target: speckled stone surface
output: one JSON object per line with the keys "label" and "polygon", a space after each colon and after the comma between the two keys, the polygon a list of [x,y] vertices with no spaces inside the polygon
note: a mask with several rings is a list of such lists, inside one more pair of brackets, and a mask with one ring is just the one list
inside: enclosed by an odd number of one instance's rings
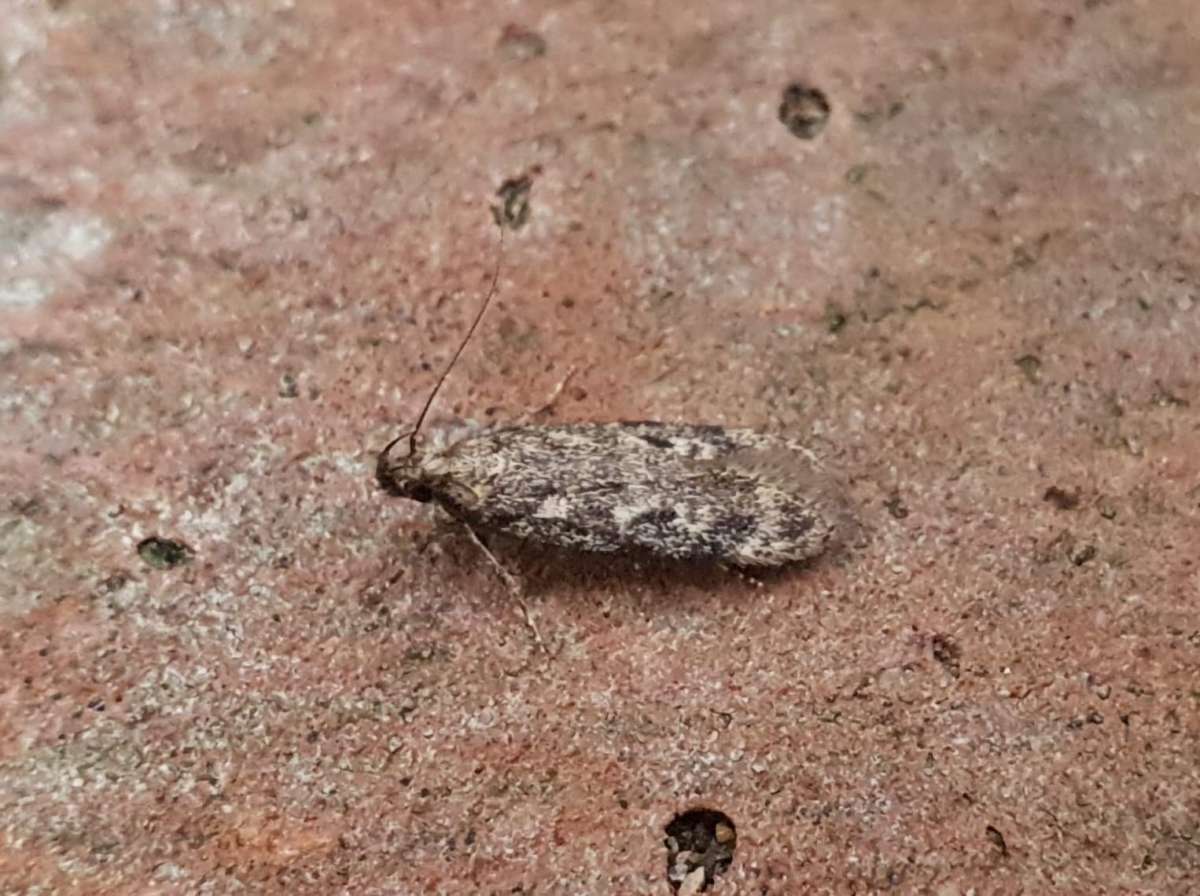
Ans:
{"label": "speckled stone surface", "polygon": [[[669,893],[664,827],[685,808],[720,810],[737,825],[736,853],[713,893],[1189,893],[1200,879],[1200,27],[1188,0],[629,3],[123,2],[7,0],[0,42],[0,890],[17,893]],[[641,418],[760,426],[804,438],[840,473],[863,530],[844,550],[756,585],[728,573],[505,550],[547,650],[476,546],[425,507],[384,497],[373,486],[374,452],[412,418],[475,311],[497,256],[496,190],[528,176],[528,220],[505,237],[498,301],[443,392],[437,415],[515,421],[575,369],[549,420]]]}

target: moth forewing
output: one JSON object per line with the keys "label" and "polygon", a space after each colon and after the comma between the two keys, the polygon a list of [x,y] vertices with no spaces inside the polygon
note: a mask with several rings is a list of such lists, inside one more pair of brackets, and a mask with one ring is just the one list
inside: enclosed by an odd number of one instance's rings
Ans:
{"label": "moth forewing", "polygon": [[541,544],[592,552],[639,550],[675,559],[716,561],[748,566],[775,566],[812,557],[822,551],[837,530],[835,500],[811,453],[794,441],[752,430],[709,426],[632,422],[496,428],[467,437],[434,452],[423,452],[379,464],[380,483],[391,493],[421,500],[427,496],[473,528],[498,531]]}

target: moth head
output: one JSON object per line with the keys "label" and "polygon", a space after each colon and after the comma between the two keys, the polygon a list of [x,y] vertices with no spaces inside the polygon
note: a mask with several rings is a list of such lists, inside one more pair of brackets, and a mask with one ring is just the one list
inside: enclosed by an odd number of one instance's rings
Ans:
{"label": "moth head", "polygon": [[[424,466],[424,454],[421,450],[417,437],[412,433],[406,433],[393,440],[378,454],[376,468],[376,479],[380,488],[389,494],[424,503],[432,501],[435,496],[435,477],[431,476]],[[392,449],[401,441],[407,441],[409,451],[405,454],[392,455]]]}

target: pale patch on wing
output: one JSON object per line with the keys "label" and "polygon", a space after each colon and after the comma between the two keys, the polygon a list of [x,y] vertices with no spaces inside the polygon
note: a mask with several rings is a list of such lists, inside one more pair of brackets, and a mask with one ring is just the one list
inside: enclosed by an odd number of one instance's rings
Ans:
{"label": "pale patch on wing", "polygon": [[554,494],[545,498],[538,507],[534,515],[539,518],[546,519],[566,519],[571,515],[572,511],[571,503],[562,495]]}

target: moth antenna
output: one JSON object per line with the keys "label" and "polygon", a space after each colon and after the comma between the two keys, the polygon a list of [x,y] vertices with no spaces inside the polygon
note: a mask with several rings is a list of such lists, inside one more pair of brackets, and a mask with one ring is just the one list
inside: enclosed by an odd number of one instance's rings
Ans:
{"label": "moth antenna", "polygon": [[[490,304],[496,290],[502,266],[504,228],[500,227],[498,248],[496,262],[488,291],[466,334],[449,362],[439,377],[425,402],[412,431],[409,435],[410,456],[415,455],[417,437],[424,420],[438,392],[467,345]],[[390,448],[404,436],[399,436],[382,453],[386,456]]]}

